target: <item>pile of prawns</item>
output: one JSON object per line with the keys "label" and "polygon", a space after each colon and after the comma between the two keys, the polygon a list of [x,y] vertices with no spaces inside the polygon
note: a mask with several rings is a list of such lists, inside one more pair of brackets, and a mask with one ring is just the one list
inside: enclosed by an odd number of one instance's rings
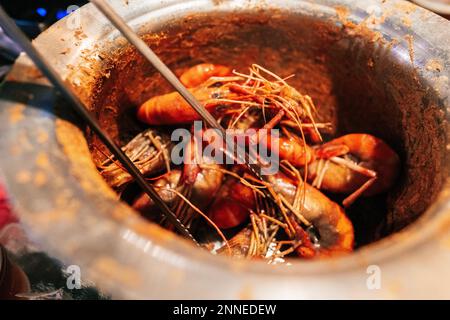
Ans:
{"label": "pile of prawns", "polygon": [[[169,156],[172,145],[168,137],[156,129],[163,125],[191,125],[193,121],[200,120],[198,115],[177,92],[153,97],[141,105],[137,111],[137,119],[152,127],[139,134],[122,148],[148,178],[161,197],[174,211],[180,220],[188,227],[194,228],[200,219],[221,237],[220,248],[212,249],[216,253],[248,258],[265,258],[273,262],[288,256],[310,258],[330,256],[351,252],[354,246],[354,228],[344,210],[358,198],[386,192],[394,183],[398,174],[400,163],[398,155],[382,140],[369,134],[359,133],[348,134],[324,143],[321,132],[330,129],[330,123],[317,123],[314,119],[317,112],[312,100],[309,96],[301,94],[286,82],[289,78],[283,78],[258,65],[251,65],[248,74],[237,72],[225,66],[205,63],[190,68],[181,75],[180,80],[205,107],[224,127],[245,130],[251,128],[278,129],[282,132],[277,139],[280,170],[263,181],[259,180],[241,165],[219,165],[210,158],[176,167],[171,164]],[[133,179],[110,155],[99,166],[100,172],[111,186],[121,192]],[[133,200],[132,206],[146,216],[169,228],[169,223],[159,216],[153,201],[143,192]],[[322,191],[346,195],[341,206],[327,197]],[[228,240],[224,233],[239,229]],[[192,138],[190,150],[194,150],[197,142]]]}

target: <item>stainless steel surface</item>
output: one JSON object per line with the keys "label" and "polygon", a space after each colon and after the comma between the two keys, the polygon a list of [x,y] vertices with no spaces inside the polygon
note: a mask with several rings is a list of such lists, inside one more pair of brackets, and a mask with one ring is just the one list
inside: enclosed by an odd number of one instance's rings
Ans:
{"label": "stainless steel surface", "polygon": [[443,15],[450,15],[450,2],[446,0],[413,0],[414,2],[423,7],[430,10]]}
{"label": "stainless steel surface", "polygon": [[[0,127],[0,146],[2,153],[12,155],[0,158],[0,166],[16,209],[34,237],[65,262],[80,265],[83,277],[95,281],[102,289],[118,298],[398,298],[450,298],[450,193],[447,179],[437,199],[420,219],[400,232],[361,249],[351,255],[333,260],[313,261],[297,261],[288,266],[270,266],[260,262],[234,261],[221,257],[215,257],[192,246],[187,242],[151,224],[144,224],[129,207],[118,201],[96,172],[81,132],[55,113],[53,91],[33,69],[29,60],[22,55],[1,92]],[[403,1],[275,1],[162,1],[131,1],[109,1],[131,26],[140,33],[146,33],[175,19],[195,13],[246,11],[263,8],[293,13],[323,21],[332,21],[338,25],[344,8],[350,20],[358,24],[372,14],[385,18],[380,22],[369,26],[388,39],[397,38],[399,42],[391,54],[406,61],[413,60],[418,76],[426,80],[425,85],[435,91],[442,104],[441,111],[446,121],[449,115],[450,40],[447,34],[450,23],[434,14]],[[89,80],[82,76],[83,69],[99,63],[100,59],[85,59],[82,52],[97,46],[124,46],[115,30],[92,6],[88,5],[80,9],[78,16],[72,15],[59,22],[39,37],[35,43],[74,86],[89,85]],[[377,266],[381,272],[381,289],[369,289],[367,284],[371,265]],[[408,54],[408,43],[402,40],[408,35],[414,35],[415,55]],[[431,58],[440,61],[439,69],[425,66]],[[69,145],[59,139],[62,131],[73,143]],[[70,157],[73,148],[87,157]],[[75,27],[78,17],[81,22],[83,38]]]}
{"label": "stainless steel surface", "polygon": [[116,158],[130,174],[140,184],[142,188],[155,203],[159,207],[161,211],[181,234],[189,239],[198,245],[198,243],[193,237],[189,231],[179,220],[149,183],[137,167],[120,148],[113,141],[104,131],[87,108],[65,83],[58,73],[42,54],[36,50],[23,32],[17,27],[12,19],[11,19],[0,5],[0,24],[3,28],[21,47],[31,60],[69,102],[74,109],[100,138]]}

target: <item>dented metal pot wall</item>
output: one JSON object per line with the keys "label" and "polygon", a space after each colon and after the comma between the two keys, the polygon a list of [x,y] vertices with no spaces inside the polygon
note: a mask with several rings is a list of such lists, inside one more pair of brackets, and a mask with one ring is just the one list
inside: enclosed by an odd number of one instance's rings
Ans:
{"label": "dented metal pot wall", "polygon": [[[296,85],[316,100],[324,118],[334,122],[340,132],[362,131],[377,134],[393,145],[400,152],[404,165],[399,184],[388,197],[387,206],[378,220],[360,218],[359,225],[365,227],[375,240],[380,227],[387,237],[363,247],[351,255],[330,260],[314,261],[292,261],[290,265],[269,266],[261,262],[238,261],[210,255],[171,233],[145,221],[116,197],[97,172],[86,139],[85,130],[24,55],[19,59],[1,91],[0,168],[16,209],[32,235],[65,263],[80,265],[83,278],[95,281],[100,288],[119,298],[450,298],[450,230],[448,182],[448,134],[447,121],[449,110],[450,43],[445,32],[450,26],[448,21],[405,1],[145,1],[110,1],[121,14],[148,42],[174,70],[178,71],[197,60],[227,61],[231,66],[242,67],[251,62],[263,63],[283,75],[296,74]],[[152,95],[169,89],[92,6],[87,5],[43,33],[35,42],[95,113],[108,132],[120,142],[122,127],[132,128],[134,124],[125,125],[127,110]],[[381,271],[381,288],[368,287],[368,272]]]}

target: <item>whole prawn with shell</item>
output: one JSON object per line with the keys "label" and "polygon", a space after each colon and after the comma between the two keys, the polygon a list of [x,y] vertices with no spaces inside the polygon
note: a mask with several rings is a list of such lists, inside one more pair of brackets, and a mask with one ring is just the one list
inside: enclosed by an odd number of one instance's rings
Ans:
{"label": "whole prawn with shell", "polygon": [[[139,165],[166,202],[173,208],[181,220],[189,226],[192,232],[209,233],[205,246],[214,252],[240,258],[266,259],[273,264],[289,257],[316,258],[346,254],[354,249],[354,228],[344,209],[360,198],[386,192],[394,185],[400,170],[400,161],[396,152],[381,139],[365,133],[353,133],[324,142],[321,131],[330,129],[330,123],[316,123],[317,110],[311,98],[287,84],[291,76],[284,78],[257,64],[250,66],[248,73],[239,72],[223,65],[204,63],[188,68],[179,79],[225,128],[242,130],[255,129],[253,138],[258,139],[262,129],[269,130],[278,129],[281,134],[258,142],[268,148],[275,145],[280,161],[279,172],[262,182],[240,165],[222,165],[204,159],[175,166],[166,158],[172,146],[159,136],[155,127],[139,135],[124,147],[126,151],[138,154],[132,160]],[[188,126],[200,117],[176,91],[150,98],[137,108],[137,119],[151,126],[167,125]],[[100,170],[111,186],[116,188],[132,183],[130,176],[119,167],[109,156],[100,166]],[[140,193],[131,200],[133,207],[147,217],[155,213],[155,207],[145,194]],[[187,156],[194,158],[208,142],[199,142],[193,139]],[[330,199],[331,194],[346,194],[342,205]],[[224,246],[214,249],[210,238]]]}

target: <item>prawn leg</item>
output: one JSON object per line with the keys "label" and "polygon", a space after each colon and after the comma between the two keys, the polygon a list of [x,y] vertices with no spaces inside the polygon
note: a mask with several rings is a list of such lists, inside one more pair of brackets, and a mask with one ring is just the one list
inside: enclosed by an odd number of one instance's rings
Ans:
{"label": "prawn leg", "polygon": [[348,207],[352,204],[367,190],[373,185],[377,178],[378,177],[373,177],[368,180],[355,191],[343,200],[343,206],[347,208]]}

